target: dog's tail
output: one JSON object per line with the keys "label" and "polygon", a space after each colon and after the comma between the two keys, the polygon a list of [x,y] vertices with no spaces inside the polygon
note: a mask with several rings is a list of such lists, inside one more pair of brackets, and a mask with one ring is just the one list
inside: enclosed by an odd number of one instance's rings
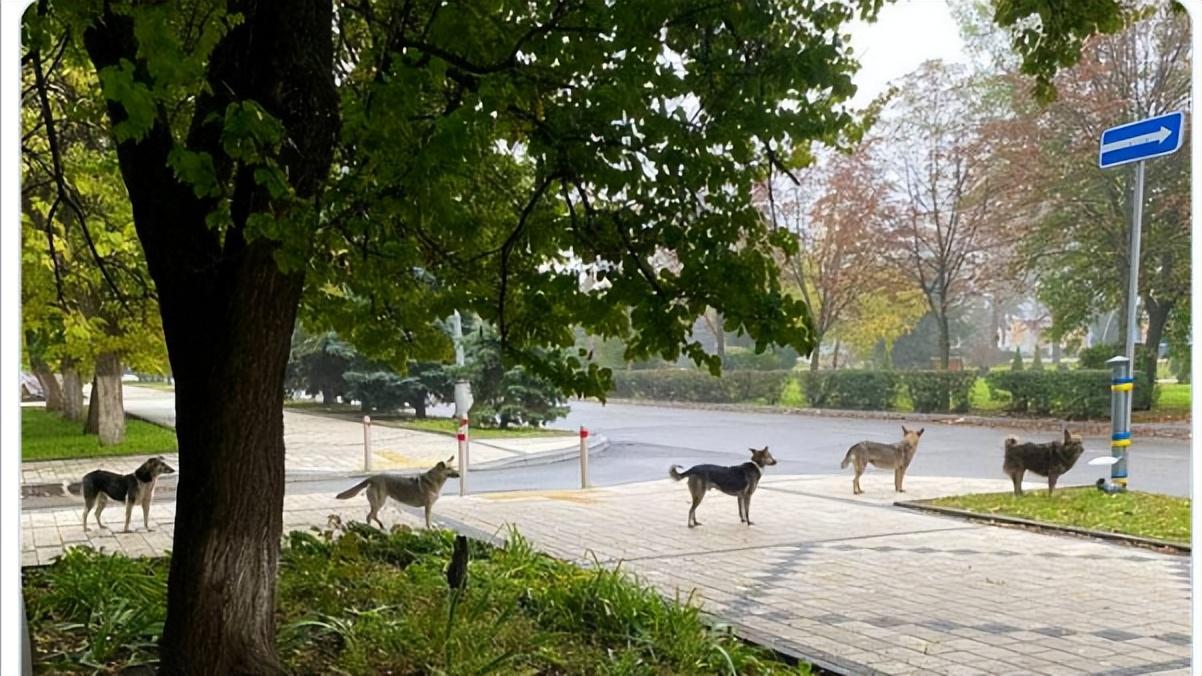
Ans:
{"label": "dog's tail", "polygon": [[64,496],[68,494],[79,496],[83,494],[83,487],[82,482],[69,482],[66,480],[62,480],[63,492]]}
{"label": "dog's tail", "polygon": [[368,477],[358,484],[347,490],[337,494],[336,499],[348,499],[354,497],[363,489],[371,483],[372,477]]}
{"label": "dog's tail", "polygon": [[849,448],[843,459],[839,468],[843,469],[847,468],[853,456],[855,450],[860,444],[855,444]]}
{"label": "dog's tail", "polygon": [[674,465],[670,467],[669,476],[673,479],[677,481],[681,480],[689,475],[688,471],[683,472],[678,471],[680,466]]}

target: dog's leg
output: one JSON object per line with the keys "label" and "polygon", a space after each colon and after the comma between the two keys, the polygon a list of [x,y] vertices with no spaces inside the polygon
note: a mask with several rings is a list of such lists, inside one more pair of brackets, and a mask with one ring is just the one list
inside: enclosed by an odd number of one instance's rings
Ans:
{"label": "dog's leg", "polygon": [[88,530],[87,521],[88,515],[93,507],[94,503],[94,498],[91,499],[85,498],[85,509],[83,513],[82,525],[85,532]]}
{"label": "dog's leg", "polygon": [[102,529],[108,528],[101,522],[101,513],[107,502],[107,497],[103,492],[96,496],[96,505],[94,514],[97,524]]}
{"label": "dog's leg", "polygon": [[128,496],[125,502],[126,509],[125,512],[125,523],[123,533],[131,533],[129,526],[135,501]]}
{"label": "dog's leg", "polygon": [[141,503],[144,519],[144,525],[148,533],[154,530],[150,528],[149,523],[150,496],[149,493]]}
{"label": "dog's leg", "polygon": [[1051,472],[1048,477],[1049,481],[1049,487],[1048,492],[1050,498],[1052,496],[1059,476]]}
{"label": "dog's leg", "polygon": [[432,529],[431,522],[431,510],[432,506],[429,502],[424,506],[424,510],[426,529],[428,530]]}
{"label": "dog's leg", "polygon": [[365,521],[370,525],[373,520],[378,524],[381,530],[385,529],[382,523],[378,517],[378,512],[386,501],[387,497],[381,488],[377,488],[376,484],[369,485],[366,493],[370,508]]}
{"label": "dog's leg", "polygon": [[1021,486],[1023,475],[1026,473],[1023,471],[1015,471],[1010,473],[1014,488],[1014,493],[1015,497],[1020,497],[1023,495]]}
{"label": "dog's leg", "polygon": [[861,462],[857,459],[854,464],[855,474],[853,480],[853,494],[859,494],[863,493],[860,483],[860,479],[866,467],[866,464]]}
{"label": "dog's leg", "polygon": [[744,511],[746,525],[749,527],[753,525],[750,519],[749,511],[750,505],[751,494],[749,493],[742,498],[743,502],[743,513]]}
{"label": "dog's leg", "polygon": [[895,491],[899,493],[904,493],[903,485],[905,469],[904,467],[897,467],[895,470]]}
{"label": "dog's leg", "polygon": [[705,488],[700,481],[694,481],[695,477],[690,477],[689,482],[689,487],[692,499],[692,505],[689,512],[689,522],[688,524],[690,528],[702,525],[696,518],[695,513],[705,494]]}

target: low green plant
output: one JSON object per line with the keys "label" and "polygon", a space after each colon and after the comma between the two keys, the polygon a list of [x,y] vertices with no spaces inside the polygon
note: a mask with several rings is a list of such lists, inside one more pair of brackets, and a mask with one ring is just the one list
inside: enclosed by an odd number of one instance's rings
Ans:
{"label": "low green plant", "polygon": [[774,404],[778,402],[786,382],[791,376],[791,371],[726,371],[719,377],[715,377],[706,372],[695,369],[658,369],[652,370],[618,371],[613,372],[614,388],[611,394],[617,398],[648,399],[654,400],[725,403],[759,403]]}
{"label": "low green plant", "polygon": [[[277,600],[278,650],[285,668],[299,674],[358,673],[433,673],[454,674],[551,673],[560,674],[629,673],[806,674],[809,668],[781,663],[772,653],[708,625],[691,599],[668,600],[620,570],[595,565],[583,569],[538,553],[514,530],[501,549],[471,541],[466,587],[456,594],[450,589],[444,572],[453,549],[454,535],[448,531],[415,531],[399,526],[386,533],[359,523],[333,523],[325,531],[288,533],[281,553]],[[24,588],[39,671],[118,671],[130,665],[157,661],[155,646],[165,615],[167,559],[135,559],[74,548],[49,568],[26,570]]]}
{"label": "low green plant", "polygon": [[[993,397],[1005,401],[1008,411],[1046,415],[1051,414],[1076,419],[1104,418],[1110,414],[1112,373],[1108,370],[1075,369],[1066,371],[1055,370],[995,371],[987,375],[986,379]],[[1154,404],[1155,391],[1146,375],[1136,373],[1136,410],[1145,410]]]}
{"label": "low green plant", "polygon": [[899,381],[898,372],[889,371],[856,370],[806,371],[802,376],[806,397],[811,407],[826,408],[868,410],[889,410],[896,405]]}
{"label": "low green plant", "polygon": [[973,391],[977,376],[973,371],[908,371],[900,373],[900,379],[906,389],[913,404],[914,410],[921,412],[966,412],[971,408]]}

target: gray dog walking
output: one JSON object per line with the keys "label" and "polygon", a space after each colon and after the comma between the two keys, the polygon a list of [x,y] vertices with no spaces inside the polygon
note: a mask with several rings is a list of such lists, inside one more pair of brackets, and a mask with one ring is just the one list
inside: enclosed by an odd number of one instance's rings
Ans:
{"label": "gray dog walking", "polygon": [[448,478],[459,478],[459,473],[449,465],[455,460],[453,456],[446,461],[441,461],[433,468],[418,476],[400,476],[381,474],[371,476],[349,489],[337,495],[337,499],[348,499],[358,494],[362,489],[366,488],[370,509],[366,520],[370,523],[373,519],[382,530],[384,526],[377,513],[390,497],[408,506],[424,508],[425,521],[427,529],[431,528],[431,510],[441,493],[442,488]]}

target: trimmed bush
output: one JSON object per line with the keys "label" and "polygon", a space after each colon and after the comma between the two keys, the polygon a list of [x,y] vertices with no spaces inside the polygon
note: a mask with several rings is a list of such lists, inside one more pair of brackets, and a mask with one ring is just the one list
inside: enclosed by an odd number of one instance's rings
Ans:
{"label": "trimmed bush", "polygon": [[613,397],[670,401],[719,403],[760,402],[771,404],[777,403],[791,373],[787,371],[727,371],[720,377],[714,377],[703,371],[688,369],[656,369],[658,370],[613,371],[614,388],[611,393]]}
{"label": "trimmed bush", "polygon": [[971,405],[971,394],[977,377],[975,373],[970,371],[913,371],[900,374],[902,383],[906,388],[917,412],[967,412]]}
{"label": "trimmed bush", "polygon": [[[1007,411],[1059,415],[1077,419],[1110,417],[1111,373],[1109,369],[1079,369],[1067,371],[992,372],[985,378],[994,397],[1007,401]],[[1137,373],[1134,408],[1141,411],[1150,408],[1155,398],[1155,391],[1146,374]]]}
{"label": "trimmed bush", "polygon": [[816,408],[829,408],[863,410],[887,410],[894,406],[897,393],[898,375],[891,371],[855,370],[836,370],[832,371],[807,371],[802,375],[806,397],[810,406]]}
{"label": "trimmed bush", "polygon": [[771,349],[759,354],[755,353],[752,349],[734,346],[727,348],[723,361],[724,368],[732,371],[755,370],[762,371],[789,370],[796,365],[798,358],[798,353],[791,348]]}

